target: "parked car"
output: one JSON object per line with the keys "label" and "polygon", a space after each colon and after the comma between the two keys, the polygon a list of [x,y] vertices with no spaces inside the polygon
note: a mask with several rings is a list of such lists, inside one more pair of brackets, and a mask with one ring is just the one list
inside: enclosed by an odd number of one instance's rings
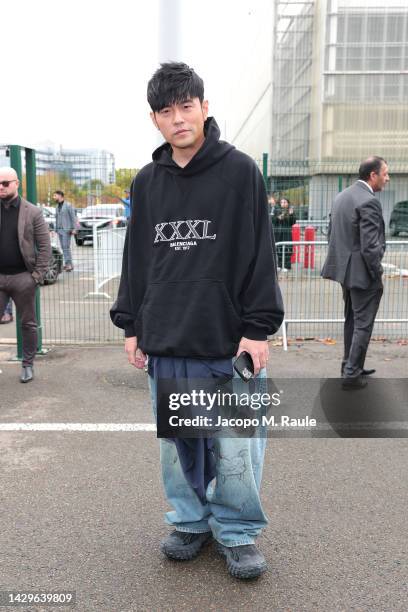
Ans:
{"label": "parked car", "polygon": [[105,229],[112,227],[126,227],[127,223],[125,215],[125,208],[123,204],[99,204],[101,205],[90,206],[84,209],[82,215],[78,220],[77,229],[75,236],[75,241],[78,246],[83,246],[85,241],[93,242],[93,228],[96,223],[98,228]]}
{"label": "parked car", "polygon": [[408,232],[408,200],[402,201],[395,204],[390,217],[389,226],[391,236],[398,236],[400,232]]}
{"label": "parked car", "polygon": [[55,231],[50,231],[51,247],[51,254],[49,262],[49,266],[47,271],[44,277],[44,284],[49,285],[54,284],[58,279],[58,277],[62,270],[63,266],[63,254],[59,245],[58,239],[57,235]]}
{"label": "parked car", "polygon": [[42,212],[45,220],[50,230],[55,230],[55,222],[56,218],[55,209],[53,209],[49,207],[42,207]]}

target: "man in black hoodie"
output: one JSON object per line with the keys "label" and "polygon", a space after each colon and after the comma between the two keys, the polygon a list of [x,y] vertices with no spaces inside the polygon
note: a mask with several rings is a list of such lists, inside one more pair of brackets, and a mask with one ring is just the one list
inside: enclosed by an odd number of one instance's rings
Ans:
{"label": "man in black hoodie", "polygon": [[[156,384],[158,378],[205,376],[233,376],[232,359],[245,350],[251,354],[256,375],[264,377],[268,358],[267,336],[277,331],[283,319],[283,306],[277,279],[268,215],[267,198],[262,177],[254,161],[227,143],[219,140],[220,132],[214,118],[208,116],[208,102],[204,100],[204,81],[190,68],[182,63],[161,64],[147,86],[152,122],[167,141],[153,153],[153,161],[138,173],[131,186],[132,215],[127,233],[118,298],[111,311],[113,323],[125,330],[125,348],[130,364],[142,368],[149,355],[149,381],[151,386],[153,407],[156,412]],[[266,438],[217,438],[213,445],[196,447],[197,456],[186,460],[182,446],[161,439],[161,460],[166,497],[174,510],[166,514],[166,522],[176,528],[162,543],[162,550],[170,559],[191,560],[213,536],[219,551],[226,559],[228,570],[237,578],[257,577],[267,569],[265,560],[253,542],[267,522],[260,503],[259,493]],[[208,464],[199,454],[208,451],[215,457],[214,468],[197,484],[197,465]]]}

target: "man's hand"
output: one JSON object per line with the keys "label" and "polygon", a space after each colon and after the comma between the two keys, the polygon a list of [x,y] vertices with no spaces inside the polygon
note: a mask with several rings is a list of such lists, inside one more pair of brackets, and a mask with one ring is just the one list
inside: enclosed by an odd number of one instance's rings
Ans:
{"label": "man's hand", "polygon": [[130,337],[125,339],[125,351],[127,355],[129,363],[135,367],[139,369],[143,369],[145,367],[146,355],[138,348],[137,343],[137,337]]}
{"label": "man's hand", "polygon": [[77,230],[73,229],[75,230],[71,230],[71,235],[73,235],[77,234]]}
{"label": "man's hand", "polygon": [[260,369],[266,367],[269,357],[269,349],[268,342],[265,340],[260,341],[252,340],[242,337],[239,345],[237,353],[237,357],[244,351],[248,352],[251,356],[254,366],[254,372],[255,376],[259,374]]}

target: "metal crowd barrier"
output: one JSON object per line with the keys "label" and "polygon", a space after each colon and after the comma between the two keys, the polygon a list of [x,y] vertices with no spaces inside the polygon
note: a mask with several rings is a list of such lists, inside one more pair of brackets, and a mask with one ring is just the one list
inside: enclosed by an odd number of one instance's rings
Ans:
{"label": "metal crowd barrier", "polygon": [[[342,337],[344,320],[342,291],[339,283],[320,278],[320,272],[326,257],[328,245],[326,241],[301,241],[291,242],[276,242],[276,253],[281,252],[281,261],[285,262],[285,253],[288,248],[291,253],[291,269],[287,271],[279,270],[278,275],[285,306],[285,318],[281,328],[284,350],[287,350],[289,336],[296,338],[331,338]],[[373,332],[373,337],[395,339],[408,337],[408,240],[389,240],[382,264],[384,269],[383,281],[384,291]]]}
{"label": "metal crowd barrier", "polygon": [[44,344],[48,345],[65,344],[99,344],[123,341],[123,332],[110,322],[109,310],[115,299],[117,294],[121,269],[126,228],[116,228],[102,229],[96,224],[93,228],[93,239],[80,246],[72,242],[72,250],[74,270],[69,273],[63,272],[54,285],[41,287],[41,302]]}

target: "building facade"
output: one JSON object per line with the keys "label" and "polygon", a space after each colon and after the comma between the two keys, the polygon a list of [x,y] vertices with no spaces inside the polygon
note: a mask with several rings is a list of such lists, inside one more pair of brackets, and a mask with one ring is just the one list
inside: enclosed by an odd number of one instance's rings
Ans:
{"label": "building facade", "polygon": [[[34,147],[36,151],[36,162],[37,176],[41,176],[50,172],[61,173],[65,175],[74,182],[79,187],[90,184],[91,181],[99,181],[105,185],[115,184],[115,159],[114,154],[104,150],[94,149],[66,149],[62,147],[57,147],[51,143],[44,143]],[[8,154],[8,145],[0,145],[0,166],[7,166],[10,162]]]}
{"label": "building facade", "polygon": [[[389,163],[392,181],[381,196],[386,222],[395,202],[408,198],[408,6],[406,0],[274,0],[270,31],[272,41],[269,148],[265,149],[264,141],[259,140],[257,153],[253,144],[247,152],[258,158],[267,151],[269,159],[270,190],[280,194],[291,187],[303,193],[311,218],[320,219],[325,217],[336,193],[354,180],[360,160],[372,154],[383,156]],[[262,93],[265,83],[263,79],[254,92],[254,102]],[[245,144],[238,141],[237,145],[245,149]],[[251,127],[245,124],[242,133]]]}
{"label": "building facade", "polygon": [[36,146],[36,154],[37,174],[41,175],[51,171],[64,173],[80,187],[93,181],[100,181],[104,184],[113,184],[115,181],[115,161],[114,154],[104,150],[94,149],[66,149],[62,147],[56,147],[50,143]]}

